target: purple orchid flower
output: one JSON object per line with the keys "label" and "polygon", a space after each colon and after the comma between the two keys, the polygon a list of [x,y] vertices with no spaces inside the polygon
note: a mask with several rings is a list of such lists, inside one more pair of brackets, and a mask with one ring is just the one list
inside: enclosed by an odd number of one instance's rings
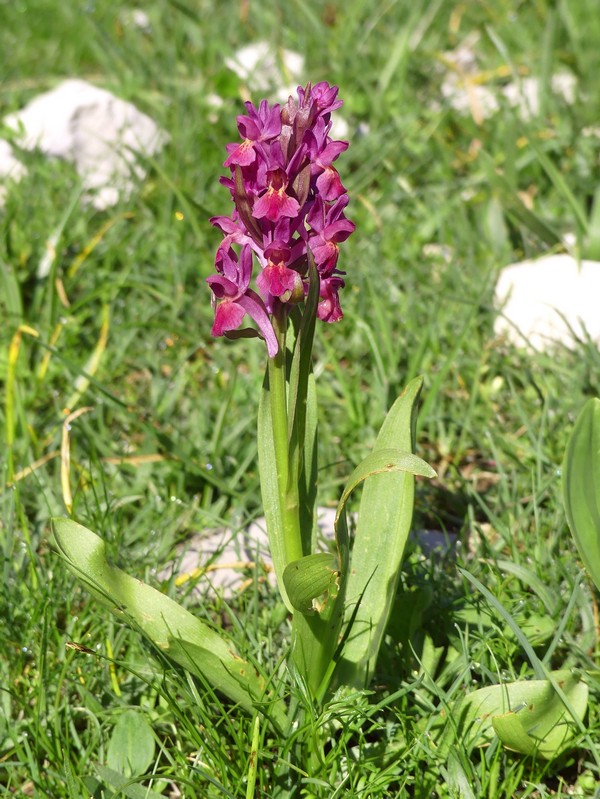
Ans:
{"label": "purple orchid flower", "polygon": [[237,120],[239,133],[245,139],[239,144],[230,144],[226,146],[229,156],[224,163],[224,166],[229,167],[233,165],[247,166],[255,161],[257,145],[263,142],[275,139],[281,133],[281,118],[279,104],[269,108],[267,100],[262,100],[257,110],[251,102],[245,103],[249,116],[238,116]]}
{"label": "purple orchid flower", "polygon": [[211,330],[211,335],[220,336],[239,327],[246,313],[255,321],[262,336],[266,342],[269,357],[274,357],[278,350],[278,346],[274,331],[262,299],[249,287],[252,271],[252,252],[249,245],[244,245],[239,259],[232,249],[222,253],[221,267],[222,274],[208,277],[207,280],[215,298],[221,301],[216,308],[214,323]]}
{"label": "purple orchid flower", "polygon": [[289,182],[285,173],[282,169],[276,169],[268,172],[268,187],[265,193],[255,203],[253,209],[253,215],[257,220],[265,217],[272,222],[277,222],[283,217],[296,218],[299,212],[300,206],[297,200],[286,192]]}
{"label": "purple orchid flower", "polygon": [[[276,297],[283,302],[298,302],[304,299],[304,287],[301,275],[288,266],[291,253],[290,247],[281,242],[274,242],[264,251],[268,262],[257,278],[257,285],[263,296],[271,298]],[[267,306],[273,304],[268,300]]]}
{"label": "purple orchid flower", "polygon": [[315,260],[316,265],[322,277],[331,276],[335,269],[339,254],[339,244],[347,239],[355,229],[355,225],[343,215],[343,210],[349,201],[347,195],[342,195],[333,205],[328,207],[321,198],[317,197],[307,216],[307,221],[313,233],[309,239],[311,251]]}
{"label": "purple orchid flower", "polygon": [[[323,81],[314,85],[310,92],[310,98],[316,106],[319,116],[330,115],[332,111],[336,110],[342,106],[343,102],[337,99],[338,90],[338,86],[330,86],[327,82]],[[299,87],[298,92],[299,97],[302,99],[303,95],[307,93],[302,87]]]}
{"label": "purple orchid flower", "polygon": [[339,155],[347,149],[349,143],[342,141],[329,141],[327,134],[327,127],[322,120],[318,120],[314,129],[306,132],[305,137],[311,164],[311,174],[317,177],[316,186],[317,192],[324,200],[333,201],[345,193],[345,189],[342,184],[338,172],[332,165]]}
{"label": "purple orchid flower", "polygon": [[327,322],[336,322],[342,320],[343,314],[340,305],[338,291],[345,286],[343,279],[337,276],[333,276],[320,281],[320,294],[321,300],[317,307],[317,315],[320,320]]}

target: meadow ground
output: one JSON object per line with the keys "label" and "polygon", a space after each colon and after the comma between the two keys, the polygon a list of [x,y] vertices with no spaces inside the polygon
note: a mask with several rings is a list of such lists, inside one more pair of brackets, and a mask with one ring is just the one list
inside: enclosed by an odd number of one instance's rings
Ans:
{"label": "meadow ground", "polygon": [[[134,102],[170,133],[170,144],[149,164],[150,175],[133,198],[101,214],[78,202],[78,178],[70,165],[24,153],[29,172],[0,210],[0,465],[0,704],[0,787],[8,795],[66,798],[169,795],[176,788],[187,797],[247,797],[249,768],[256,778],[255,796],[376,797],[593,797],[600,781],[597,595],[583,572],[567,528],[561,500],[560,465],[572,423],[587,397],[600,394],[600,354],[586,339],[542,354],[520,351],[493,336],[495,278],[503,265],[560,247],[564,234],[575,233],[582,255],[598,258],[600,70],[600,19],[594,1],[455,3],[445,0],[371,0],[266,2],[166,0],[144,4],[151,26],[143,31],[130,24],[124,3],[17,0],[0,3],[1,117],[65,77],[81,76]],[[238,530],[261,513],[254,418],[266,355],[260,342],[212,340],[209,276],[219,236],[207,218],[229,211],[229,195],[219,184],[226,143],[236,139],[235,117],[243,110],[239,80],[223,63],[237,48],[259,39],[306,56],[305,79],[339,84],[352,145],[340,160],[356,230],[341,256],[347,276],[343,323],[318,328],[316,350],[320,411],[321,505],[337,502],[345,478],[371,445],[387,409],[412,376],[425,376],[416,450],[438,470],[435,482],[418,481],[414,526],[458,535],[456,556],[428,558],[413,547],[406,557],[396,611],[368,694],[340,697],[304,716],[304,733],[327,729],[318,769],[307,775],[292,741],[283,739],[181,672],[169,671],[140,637],[92,600],[51,549],[49,518],[65,513],[60,451],[65,409],[87,408],[70,426],[73,517],[105,538],[112,560],[157,586],[157,574],[189,535],[224,525]],[[547,667],[586,670],[591,694],[588,713],[570,748],[556,758],[526,757],[466,734],[443,746],[440,731],[459,692],[535,674],[533,657]],[[239,648],[267,673],[283,674],[289,630],[283,605],[258,582],[230,605],[197,601],[189,584],[161,586],[211,623],[221,619]],[[472,83],[496,89],[535,76],[541,87],[539,111],[525,118],[504,99],[487,120],[473,104],[460,114],[441,98],[439,85],[448,66],[443,54],[478,33],[479,70]],[[131,719],[143,752],[126,785],[117,773],[128,726]],[[551,75],[568,68],[578,81],[573,104],[550,91]],[[58,241],[50,275],[39,279],[38,268],[53,234]],[[212,93],[225,100],[216,111],[208,100]],[[79,642],[93,655],[65,645]]]}

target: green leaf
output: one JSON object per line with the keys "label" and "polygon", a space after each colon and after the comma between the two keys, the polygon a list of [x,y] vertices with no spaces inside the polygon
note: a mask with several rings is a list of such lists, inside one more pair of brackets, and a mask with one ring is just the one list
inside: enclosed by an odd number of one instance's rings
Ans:
{"label": "green leaf", "polygon": [[[515,627],[519,629],[531,646],[539,646],[552,637],[556,631],[556,619],[546,615],[527,612],[523,609],[519,611],[511,613],[511,617],[514,623],[513,627],[505,623],[502,627],[501,633],[506,641],[520,641],[515,632]],[[499,620],[490,612],[478,607],[466,607],[456,611],[454,615],[455,620],[485,631],[491,630],[500,626]]]}
{"label": "green leaf", "polygon": [[584,242],[584,257],[590,260],[600,260],[600,187],[597,187],[594,193],[594,197],[590,214],[586,238]]}
{"label": "green leaf", "polygon": [[287,594],[283,580],[283,573],[286,565],[284,532],[279,495],[277,469],[273,436],[271,407],[268,378],[266,374],[259,402],[257,425],[257,437],[258,457],[262,503],[265,516],[271,556],[279,590],[285,604],[289,611],[293,613],[293,607]]}
{"label": "green leaf", "polygon": [[414,498],[414,473],[432,476],[433,472],[424,462],[412,456],[416,418],[416,408],[422,385],[422,378],[415,378],[391,408],[378,435],[373,452],[354,472],[340,503],[343,507],[348,490],[371,471],[364,485],[346,589],[346,621],[354,614],[353,627],[346,643],[338,671],[339,681],[360,687],[364,686],[373,670],[396,591],[402,559],[411,524]]}
{"label": "green leaf", "polygon": [[127,777],[138,776],[145,773],[154,758],[155,746],[155,740],[150,726],[144,714],[131,708],[120,715],[114,728],[108,744],[107,755],[107,763],[109,767]]}
{"label": "green leaf", "polygon": [[96,765],[96,771],[103,782],[115,791],[114,797],[122,795],[128,799],[162,799],[162,795],[138,783],[134,782],[129,778],[111,768],[100,765]]}
{"label": "green leaf", "polygon": [[476,799],[473,789],[473,780],[471,776],[466,774],[464,767],[460,761],[457,753],[453,751],[449,753],[448,762],[448,772],[447,776],[449,788],[456,793],[453,794],[461,799]]}
{"label": "green leaf", "polygon": [[[250,712],[266,701],[264,680],[255,672],[254,667],[239,656],[228,641],[170,598],[107,562],[103,540],[86,528],[67,518],[52,519],[52,524],[57,550],[71,571],[83,581],[92,594],[108,605],[116,615],[143,633],[159,650],[192,673],[207,680],[215,690],[220,691]],[[269,708],[271,721],[280,726],[284,721],[284,703],[275,701]]]}
{"label": "green leaf", "polygon": [[423,460],[410,452],[392,448],[375,449],[357,466],[348,479],[338,506],[336,517],[336,526],[342,510],[351,492],[363,481],[372,476],[389,472],[406,472],[410,474],[432,478],[436,476],[435,470]]}
{"label": "green leaf", "polygon": [[586,712],[588,700],[588,686],[568,670],[550,672],[548,680],[524,680],[482,688],[468,695],[457,703],[452,714],[452,723],[456,724],[455,734],[468,746],[490,743],[496,734],[506,747],[526,755],[537,754],[549,760],[568,748],[579,728],[577,721],[581,722]]}
{"label": "green leaf", "polygon": [[600,399],[592,398],[586,403],[577,420],[567,445],[563,465],[563,497],[568,524],[582,560],[596,587],[600,590]]}
{"label": "green leaf", "polygon": [[337,557],[330,553],[315,553],[292,562],[285,569],[283,577],[288,595],[295,609],[303,613],[313,613],[320,610],[313,601],[327,593],[326,602],[337,597],[337,589],[340,572],[339,571]]}

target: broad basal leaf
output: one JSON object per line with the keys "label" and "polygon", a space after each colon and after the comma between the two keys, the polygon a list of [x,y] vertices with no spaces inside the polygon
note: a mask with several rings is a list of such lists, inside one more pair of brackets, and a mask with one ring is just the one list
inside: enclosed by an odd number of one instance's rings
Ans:
{"label": "broad basal leaf", "polygon": [[583,562],[596,587],[600,590],[600,399],[592,398],[586,403],[577,420],[566,449],[563,465],[563,497],[568,524]]}
{"label": "broad basal leaf", "polygon": [[[578,732],[578,725],[571,712],[581,721],[585,715],[588,699],[588,687],[573,673],[567,670],[551,672],[549,680],[523,680],[482,688],[469,694],[458,702],[447,721],[454,728],[453,733],[467,746],[489,743],[496,734],[506,747],[527,755],[536,754],[548,759],[554,757],[567,748],[574,735]],[[560,693],[555,689],[554,685],[558,686]]]}
{"label": "broad basal leaf", "polygon": [[[107,562],[103,540],[86,528],[67,518],[56,518],[52,523],[57,549],[67,565],[86,585],[88,589],[110,607],[114,613],[133,626],[140,629],[156,647],[190,672],[207,680],[213,688],[222,692],[249,711],[270,700],[265,694],[264,681],[250,664],[239,656],[228,641],[170,598]],[[282,702],[274,701],[269,707],[270,716],[275,723],[283,723],[284,709]]]}
{"label": "broad basal leaf", "polygon": [[114,727],[107,747],[107,763],[110,768],[128,777],[143,775],[153,761],[155,749],[155,740],[150,726],[144,714],[140,711],[130,708],[121,714]]}
{"label": "broad basal leaf", "polygon": [[[422,461],[413,455],[417,403],[422,385],[422,377],[411,382],[389,411],[378,436],[372,453],[355,472],[348,484],[372,471],[364,484],[346,588],[346,622],[354,615],[352,629],[345,646],[338,673],[341,682],[363,687],[374,667],[396,591],[402,559],[411,524],[413,510],[415,473],[433,476],[434,472]],[[399,458],[395,465],[390,450],[395,450]]]}

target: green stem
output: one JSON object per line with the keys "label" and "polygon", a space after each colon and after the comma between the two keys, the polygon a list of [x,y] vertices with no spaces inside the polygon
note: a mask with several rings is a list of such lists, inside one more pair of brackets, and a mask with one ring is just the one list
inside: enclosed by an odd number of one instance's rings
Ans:
{"label": "green stem", "polygon": [[[292,366],[290,403],[296,418],[289,420],[286,351],[286,335],[287,317],[284,309],[273,315],[273,325],[279,346],[278,354],[268,361],[269,401],[282,535],[284,567],[310,553],[311,543],[311,530],[307,530],[306,541],[303,546],[301,531],[300,483],[306,436],[306,408],[316,307],[318,300],[318,277],[314,265],[309,300],[299,333],[301,340],[296,342],[297,349]],[[292,626],[292,660],[299,674],[303,676],[313,696],[317,695],[330,666],[337,641],[338,624],[317,614],[304,616],[301,611],[294,611]],[[312,527],[312,510],[310,516]]]}
{"label": "green stem", "polygon": [[288,482],[289,466],[288,424],[286,378],[286,357],[285,338],[287,319],[283,312],[273,317],[273,324],[279,346],[278,354],[268,362],[269,394],[275,457],[277,472],[277,480],[284,544],[285,565],[303,556],[299,519],[299,509],[298,486]]}

